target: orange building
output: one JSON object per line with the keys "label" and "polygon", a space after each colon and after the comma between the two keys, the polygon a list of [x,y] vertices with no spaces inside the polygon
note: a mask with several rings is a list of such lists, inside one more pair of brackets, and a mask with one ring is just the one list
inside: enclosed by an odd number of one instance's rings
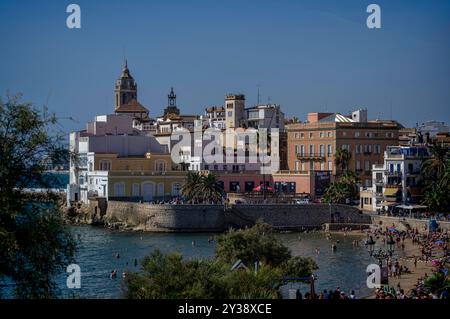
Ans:
{"label": "orange building", "polygon": [[402,126],[398,122],[390,120],[381,120],[367,121],[367,110],[354,111],[351,116],[346,116],[336,113],[309,113],[307,123],[295,123],[287,125],[287,154],[288,170],[303,174],[320,171],[330,171],[333,178],[337,174],[334,160],[336,149],[347,149],[351,154],[351,159],[349,165],[350,170],[358,173],[361,179],[361,184],[365,186],[371,186],[371,170],[372,164],[383,164],[383,155],[387,146],[399,144],[398,133]]}

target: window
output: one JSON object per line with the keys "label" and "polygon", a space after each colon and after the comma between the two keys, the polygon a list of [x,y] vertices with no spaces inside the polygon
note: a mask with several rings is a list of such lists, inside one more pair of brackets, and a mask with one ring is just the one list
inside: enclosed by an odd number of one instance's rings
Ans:
{"label": "window", "polygon": [[161,172],[166,170],[166,162],[162,160],[159,160],[155,162],[155,170]]}
{"label": "window", "polygon": [[320,165],[320,170],[323,171],[325,170],[325,162],[321,162]]}
{"label": "window", "polygon": [[333,170],[333,162],[332,161],[328,161],[328,170],[331,171]]}
{"label": "window", "polygon": [[295,154],[299,154],[299,145],[295,145]]}
{"label": "window", "polygon": [[361,145],[360,144],[356,144],[355,147],[355,153],[358,154],[360,153],[361,149],[360,150]]}
{"label": "window", "polygon": [[314,163],[311,159],[310,164],[310,171],[313,171],[314,169]]}
{"label": "window", "polygon": [[314,146],[315,145],[311,144],[309,146],[309,151],[310,155],[314,154]]}
{"label": "window", "polygon": [[319,134],[320,138],[324,138],[325,137],[325,133],[324,132],[320,132]]}
{"label": "window", "polygon": [[332,145],[329,144],[327,147],[328,156],[331,156],[332,154]]}
{"label": "window", "polygon": [[123,182],[119,182],[114,184],[114,196],[119,197],[121,197],[125,196],[125,184]]}
{"label": "window", "polygon": [[132,196],[134,197],[138,197],[140,194],[140,185],[137,183],[133,183],[132,188]]}
{"label": "window", "polygon": [[255,183],[252,181],[246,181],[245,184],[245,192],[252,192],[255,187]]}
{"label": "window", "polygon": [[332,137],[332,132],[327,132],[327,137]]}
{"label": "window", "polygon": [[305,147],[306,146],[302,145],[300,147],[300,154],[303,156],[305,152]]}
{"label": "window", "polygon": [[181,194],[181,189],[182,187],[180,183],[173,183],[172,186],[172,196],[180,196]]}
{"label": "window", "polygon": [[233,192],[238,192],[240,191],[240,187],[239,182],[235,181],[231,181],[233,182],[230,182],[230,191]]}
{"label": "window", "polygon": [[361,163],[358,159],[358,161],[356,161],[356,170],[361,170]]}
{"label": "window", "polygon": [[304,136],[304,133],[300,133],[300,136],[303,140]]}
{"label": "window", "polygon": [[107,160],[101,160],[99,164],[100,168],[100,170],[105,171],[109,171],[111,168],[111,161]]}
{"label": "window", "polygon": [[370,161],[366,160],[364,166],[365,171],[370,171]]}
{"label": "window", "polygon": [[394,137],[394,133],[392,132],[387,132],[386,135],[387,138],[393,138]]}
{"label": "window", "polygon": [[158,183],[157,188],[157,196],[163,197],[165,194],[164,187],[164,183]]}
{"label": "window", "polygon": [[381,152],[381,145],[375,145],[375,152],[376,154],[380,154]]}
{"label": "window", "polygon": [[360,132],[355,132],[355,135],[353,136],[357,137],[355,138],[360,137]]}
{"label": "window", "polygon": [[313,133],[311,132],[310,131],[309,136],[310,139],[313,138]]}
{"label": "window", "polygon": [[320,152],[320,156],[325,156],[325,145],[320,145],[319,148]]}
{"label": "window", "polygon": [[299,161],[295,161],[295,168],[294,166],[295,171],[299,171],[300,169],[300,162]]}

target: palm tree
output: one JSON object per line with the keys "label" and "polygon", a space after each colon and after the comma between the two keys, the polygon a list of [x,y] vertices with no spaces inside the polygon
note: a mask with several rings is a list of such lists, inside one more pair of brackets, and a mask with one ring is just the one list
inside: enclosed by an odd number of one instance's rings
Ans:
{"label": "palm tree", "polygon": [[200,188],[199,187],[200,194],[204,201],[211,202],[218,202],[221,200],[222,196],[222,189],[218,182],[218,181],[215,175],[211,173],[207,175],[202,176],[202,182]]}
{"label": "palm tree", "polygon": [[425,180],[433,182],[442,176],[446,170],[450,165],[449,156],[448,158],[449,149],[442,145],[436,144],[430,146],[429,150],[432,156],[423,163],[421,168],[421,172]]}
{"label": "palm tree", "polygon": [[334,161],[337,167],[338,167],[343,171],[348,169],[348,167],[351,157],[351,153],[346,149],[339,149],[339,147],[336,151]]}
{"label": "palm tree", "polygon": [[191,171],[187,173],[186,180],[182,187],[182,194],[187,197],[189,201],[193,203],[201,201],[214,202],[219,202],[222,196],[222,189],[215,175],[210,173],[203,175],[198,172],[193,172]]}
{"label": "palm tree", "polygon": [[181,189],[183,195],[189,199],[192,203],[200,198],[199,194],[199,190],[201,186],[202,182],[202,177],[199,172],[197,172],[189,171],[186,176],[186,180]]}
{"label": "palm tree", "polygon": [[431,154],[430,158],[423,162],[421,169],[421,174],[425,183],[423,203],[429,207],[432,212],[446,211],[450,203],[450,192],[448,191],[450,187],[450,168],[449,149],[442,145],[436,144],[430,146],[429,150]]}

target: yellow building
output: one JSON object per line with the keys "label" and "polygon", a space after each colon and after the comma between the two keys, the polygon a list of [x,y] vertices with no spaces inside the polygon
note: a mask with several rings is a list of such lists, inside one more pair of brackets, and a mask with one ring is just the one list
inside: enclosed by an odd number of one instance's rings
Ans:
{"label": "yellow building", "polygon": [[94,153],[88,153],[88,197],[106,197],[107,199],[144,201],[167,200],[181,195],[181,188],[185,180],[186,172],[178,170],[172,164],[170,154],[161,154],[147,153],[141,157],[120,157],[116,154]]}

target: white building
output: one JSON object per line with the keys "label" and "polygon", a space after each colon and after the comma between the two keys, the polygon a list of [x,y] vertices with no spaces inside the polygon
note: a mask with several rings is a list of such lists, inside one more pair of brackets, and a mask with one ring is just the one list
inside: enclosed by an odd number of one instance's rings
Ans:
{"label": "white building", "polygon": [[373,165],[372,170],[372,187],[373,201],[372,199],[373,210],[387,209],[389,207],[403,204],[416,203],[420,200],[421,196],[420,182],[421,180],[420,173],[421,165],[429,156],[427,148],[423,146],[389,146],[384,154],[384,163]]}

